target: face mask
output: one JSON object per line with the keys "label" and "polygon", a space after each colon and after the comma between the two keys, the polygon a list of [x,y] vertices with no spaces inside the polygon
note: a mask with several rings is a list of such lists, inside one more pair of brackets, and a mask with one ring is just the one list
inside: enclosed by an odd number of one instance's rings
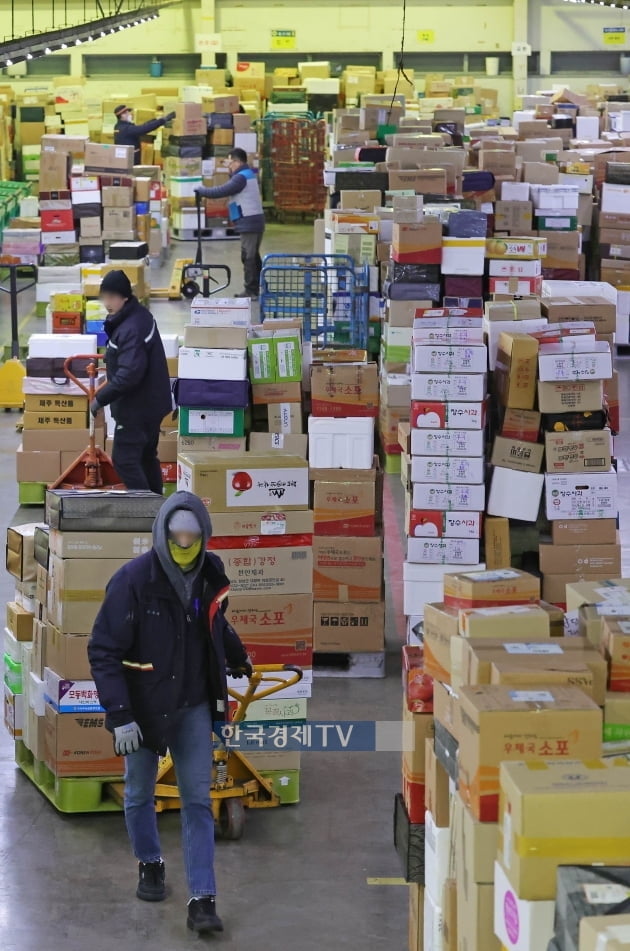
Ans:
{"label": "face mask", "polygon": [[202,540],[200,537],[194,544],[187,548],[184,548],[176,544],[173,540],[169,539],[168,544],[170,555],[176,565],[184,570],[193,566],[199,557],[202,549]]}

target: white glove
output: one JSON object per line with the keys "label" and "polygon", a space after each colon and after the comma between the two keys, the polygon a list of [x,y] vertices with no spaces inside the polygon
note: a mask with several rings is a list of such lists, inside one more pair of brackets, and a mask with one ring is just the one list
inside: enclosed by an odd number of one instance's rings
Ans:
{"label": "white glove", "polygon": [[143,737],[140,729],[137,723],[134,721],[114,729],[114,746],[116,755],[128,755],[138,751]]}

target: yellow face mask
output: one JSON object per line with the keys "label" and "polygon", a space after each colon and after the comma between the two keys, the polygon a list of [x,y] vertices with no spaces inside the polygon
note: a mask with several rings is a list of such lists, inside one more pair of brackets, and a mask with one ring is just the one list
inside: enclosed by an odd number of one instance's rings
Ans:
{"label": "yellow face mask", "polygon": [[176,565],[182,569],[191,568],[195,563],[199,557],[202,547],[202,539],[200,538],[189,547],[185,548],[176,544],[176,542],[170,539],[168,541],[169,550],[171,557]]}

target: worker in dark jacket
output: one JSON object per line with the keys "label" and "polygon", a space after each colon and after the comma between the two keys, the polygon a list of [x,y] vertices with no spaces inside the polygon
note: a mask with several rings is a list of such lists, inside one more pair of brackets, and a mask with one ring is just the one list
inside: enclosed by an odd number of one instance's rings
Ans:
{"label": "worker in dark jacket", "polygon": [[158,902],[165,898],[165,870],[158,833],[154,796],[159,757],[169,748],[176,770],[180,798],[185,865],[190,895],[187,924],[191,930],[200,932],[224,930],[216,909],[214,866],[214,822],[211,803],[213,725],[227,720],[227,666],[235,676],[251,676],[252,670],[245,649],[224,615],[229,583],[219,558],[205,550],[211,534],[211,521],[201,500],[188,492],[176,492],[162,507],[153,526],[153,549],[128,563],[112,576],[88,646],[89,659],[108,727],[113,733],[116,753],[125,756],[125,819],[134,852],[139,861],[138,899]]}
{"label": "worker in dark jacket", "polygon": [[119,106],[113,111],[117,121],[114,132],[114,140],[116,145],[127,146],[131,145],[134,149],[134,164],[139,166],[141,157],[141,148],[140,144],[142,137],[163,126],[176,117],[174,112],[160,118],[138,125],[133,123],[133,110],[125,104]]}
{"label": "worker in dark jacket", "polygon": [[163,489],[161,469],[157,454],[161,421],[173,409],[169,372],[162,341],[153,316],[134,296],[127,274],[120,270],[108,272],[101,284],[101,298],[109,314],[105,322],[108,341],[105,356],[107,383],[97,394],[90,408],[94,416],[105,405],[110,405],[115,424],[112,460],[120,479],[128,489],[149,490],[161,494]]}
{"label": "worker in dark jacket", "polygon": [[233,198],[229,205],[229,215],[231,223],[240,235],[241,245],[241,258],[244,270],[244,291],[235,296],[257,300],[259,296],[262,263],[260,249],[265,228],[265,221],[261,195],[256,172],[249,167],[246,152],[239,148],[234,148],[229,154],[230,179],[225,185],[209,188],[201,187],[195,190],[199,197],[212,199]]}

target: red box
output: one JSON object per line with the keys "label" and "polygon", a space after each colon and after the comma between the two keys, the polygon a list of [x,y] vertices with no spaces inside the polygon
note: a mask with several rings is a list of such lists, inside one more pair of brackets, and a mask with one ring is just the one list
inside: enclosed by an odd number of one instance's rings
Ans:
{"label": "red box", "polygon": [[41,225],[42,232],[53,232],[74,231],[73,210],[58,210],[56,211],[40,211]]}
{"label": "red box", "polygon": [[410,509],[407,527],[407,534],[412,537],[442,537],[481,538],[483,519],[483,513],[461,513],[461,519],[467,524],[460,529],[449,529],[449,519],[453,514],[448,512],[437,510],[418,510]]}
{"label": "red box", "polygon": [[408,776],[404,766],[402,779],[403,787],[403,798],[410,823],[424,825],[426,808],[426,787],[424,782],[419,782],[415,781]]}
{"label": "red box", "polygon": [[52,312],[52,332],[55,334],[71,334],[82,333],[83,327],[83,315],[79,313]]}
{"label": "red box", "polygon": [[454,429],[485,429],[486,415],[486,403],[452,403],[414,400],[411,404],[411,428]]}
{"label": "red box", "polygon": [[160,462],[163,483],[177,483],[177,462]]}

